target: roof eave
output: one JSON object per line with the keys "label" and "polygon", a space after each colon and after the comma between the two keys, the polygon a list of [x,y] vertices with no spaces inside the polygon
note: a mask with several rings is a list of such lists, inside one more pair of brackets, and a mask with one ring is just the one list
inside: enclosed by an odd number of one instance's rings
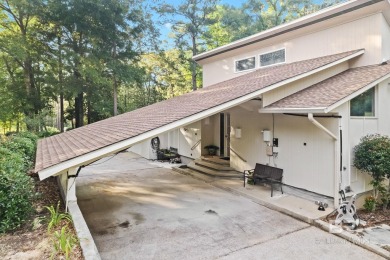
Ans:
{"label": "roof eave", "polygon": [[[197,62],[238,48],[266,39],[303,27],[308,26],[322,20],[328,16],[332,16],[332,14],[339,13],[345,13],[355,9],[358,6],[363,6],[374,4],[380,2],[380,0],[376,1],[368,0],[356,0],[354,1],[348,1],[319,11],[314,13],[295,20],[291,22],[283,24],[267,30],[242,39],[233,42],[228,44],[200,54],[193,56],[192,59]],[[386,0],[389,2],[390,4],[390,0]]]}
{"label": "roof eave", "polygon": [[389,78],[390,78],[390,73],[389,73],[384,76],[374,81],[355,92],[347,96],[340,100],[329,106],[325,109],[325,112],[328,113],[345,103],[349,101],[375,86],[385,80]]}
{"label": "roof eave", "polygon": [[290,113],[304,114],[311,113],[326,113],[325,111],[326,107],[314,107],[310,108],[267,108],[259,109],[259,113],[273,113],[277,114]]}

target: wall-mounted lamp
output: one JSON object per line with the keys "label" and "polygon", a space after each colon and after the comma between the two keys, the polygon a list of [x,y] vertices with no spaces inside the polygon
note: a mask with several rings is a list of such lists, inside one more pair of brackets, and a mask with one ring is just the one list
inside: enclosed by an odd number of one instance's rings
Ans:
{"label": "wall-mounted lamp", "polygon": [[235,129],[235,138],[239,139],[240,138],[242,137],[242,129],[238,127]]}

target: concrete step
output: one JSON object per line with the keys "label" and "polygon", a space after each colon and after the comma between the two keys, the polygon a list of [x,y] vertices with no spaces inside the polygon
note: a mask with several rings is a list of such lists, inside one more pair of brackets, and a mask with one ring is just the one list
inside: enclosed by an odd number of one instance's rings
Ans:
{"label": "concrete step", "polygon": [[200,166],[209,168],[213,170],[220,171],[234,171],[234,169],[226,165],[224,165],[212,162],[207,161],[203,159],[196,159],[195,162],[195,164]]}
{"label": "concrete step", "polygon": [[226,177],[241,178],[242,176],[240,172],[234,171],[218,171],[211,169],[195,164],[195,162],[192,162],[187,165],[188,169],[189,168],[208,175],[216,177]]}
{"label": "concrete step", "polygon": [[200,158],[204,161],[210,162],[213,163],[222,165],[226,166],[230,166],[230,161],[221,159],[218,157],[207,157],[203,156]]}

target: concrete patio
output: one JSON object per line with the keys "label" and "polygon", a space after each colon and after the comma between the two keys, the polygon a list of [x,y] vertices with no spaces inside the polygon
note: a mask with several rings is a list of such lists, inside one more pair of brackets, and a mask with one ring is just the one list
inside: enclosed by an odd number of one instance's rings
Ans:
{"label": "concrete patio", "polygon": [[[228,179],[213,184],[201,179],[183,175],[146,160],[134,154],[126,152],[122,153],[111,159],[103,159],[82,170],[77,181],[78,204],[90,229],[102,259],[212,259],[217,258],[240,259],[300,259],[304,258],[317,259],[382,259],[381,257],[324,231],[291,217],[263,206],[256,199],[256,189],[248,189],[247,197],[236,192],[234,181]],[[271,198],[281,205],[287,204],[300,205],[301,201],[287,196]],[[310,202],[314,213],[316,209],[314,204]],[[270,196],[269,190],[265,190],[267,196]],[[222,189],[214,185],[221,185]],[[306,207],[301,211],[307,211]]]}

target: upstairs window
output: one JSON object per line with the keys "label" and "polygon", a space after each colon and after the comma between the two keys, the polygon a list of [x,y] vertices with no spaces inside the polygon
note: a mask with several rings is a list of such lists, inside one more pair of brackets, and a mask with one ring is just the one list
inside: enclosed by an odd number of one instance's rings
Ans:
{"label": "upstairs window", "polygon": [[285,49],[281,49],[273,52],[262,54],[260,56],[260,67],[267,66],[280,63],[284,63],[286,59],[285,58]]}
{"label": "upstairs window", "polygon": [[367,91],[361,94],[350,101],[350,116],[363,117],[374,117],[375,115],[375,86]]}
{"label": "upstairs window", "polygon": [[236,72],[239,72],[247,70],[254,69],[256,65],[255,57],[250,57],[250,58],[239,60],[235,62],[235,68]]}

